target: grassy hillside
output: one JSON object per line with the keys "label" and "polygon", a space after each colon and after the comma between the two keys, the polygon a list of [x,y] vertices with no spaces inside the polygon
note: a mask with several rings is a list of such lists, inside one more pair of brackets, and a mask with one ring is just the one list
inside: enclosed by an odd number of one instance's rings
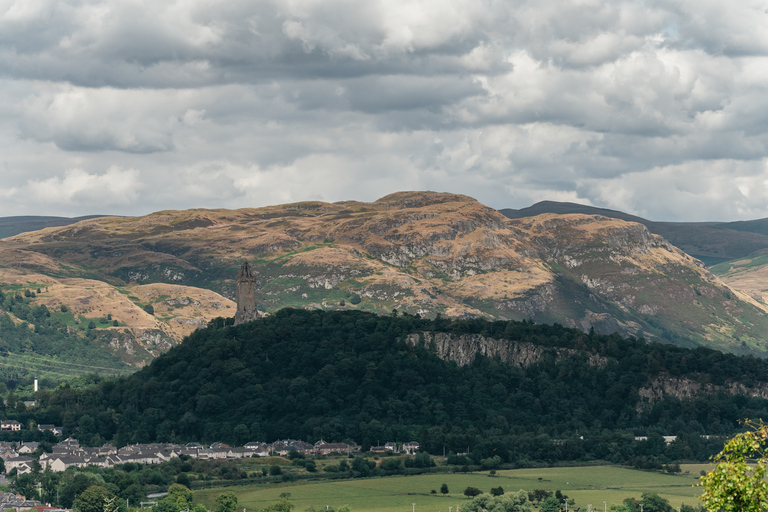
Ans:
{"label": "grassy hillside", "polygon": [[92,215],[74,218],[43,216],[22,216],[0,217],[0,239],[13,236],[21,233],[35,231],[49,227],[64,226],[76,223],[83,220],[99,217],[98,215]]}
{"label": "grassy hillside", "polygon": [[647,227],[649,231],[663,237],[679,249],[709,265],[713,265],[746,256],[760,250],[768,248],[768,219],[742,222],[711,222],[689,223],[663,222],[652,221],[619,211],[565,202],[543,201],[532,206],[518,210],[502,208],[501,213],[510,218],[517,219],[552,213],[561,215],[575,214],[599,215],[641,224]]}
{"label": "grassy hillside", "polygon": [[[687,346],[707,346],[739,353],[765,354],[768,350],[768,320],[762,304],[750,296],[736,294],[688,256],[640,225],[598,215],[543,215],[512,220],[466,196],[406,191],[373,202],[299,203],[257,209],[165,211],[138,218],[101,218],[20,235],[0,241],[0,281],[31,286],[44,278],[78,288],[86,300],[96,281],[102,284],[99,301],[124,294],[118,309],[133,351],[149,358],[173,344],[204,321],[226,314],[234,295],[234,278],[242,260],[250,260],[256,273],[258,309],[269,312],[288,306],[338,310],[356,309],[386,314],[393,309],[426,316],[480,317],[555,322],[587,331],[616,332]],[[145,297],[139,286],[173,285],[172,290]],[[165,310],[151,318],[140,312],[148,299]],[[178,301],[200,302],[200,307],[181,310]],[[50,304],[65,300],[65,294],[48,298]]]}

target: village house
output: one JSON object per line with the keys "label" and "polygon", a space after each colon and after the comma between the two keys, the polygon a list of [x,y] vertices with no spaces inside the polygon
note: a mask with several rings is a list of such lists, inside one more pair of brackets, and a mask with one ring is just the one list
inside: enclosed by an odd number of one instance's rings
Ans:
{"label": "village house", "polygon": [[257,456],[264,457],[269,455],[269,447],[266,443],[256,442],[250,442],[243,446],[245,448],[252,451],[253,454]]}
{"label": "village house", "polygon": [[39,442],[26,442],[28,443],[21,442],[20,446],[15,450],[20,454],[30,454],[37,450],[39,446]]}
{"label": "village house", "polygon": [[21,425],[18,421],[14,420],[0,420],[0,430],[11,431],[21,431]]}
{"label": "village house", "polygon": [[314,451],[316,455],[328,455],[333,453],[346,454],[359,451],[360,447],[356,445],[349,445],[346,443],[328,443],[322,440],[321,440],[314,444]]}
{"label": "village house", "polygon": [[37,429],[40,431],[50,431],[56,435],[59,436],[63,435],[63,429],[62,427],[58,427],[52,424],[38,424]]}
{"label": "village house", "polygon": [[18,456],[20,457],[10,458],[4,460],[6,472],[10,472],[15,468],[18,474],[24,474],[32,472],[33,468],[32,467],[34,459],[30,457],[26,457]]}
{"label": "village house", "polygon": [[[33,500],[29,500],[25,497],[19,494],[12,493],[0,492],[0,511],[11,510],[18,511],[24,509],[33,509],[44,506],[41,502]],[[53,507],[46,507],[46,509],[53,509]],[[53,510],[59,510],[58,508]]]}
{"label": "village house", "polygon": [[274,452],[282,456],[287,456],[292,450],[301,453],[312,453],[314,446],[309,443],[303,441],[290,439],[280,440],[274,442],[271,447],[271,452]]}
{"label": "village house", "polygon": [[412,455],[419,451],[420,446],[418,442],[412,441],[413,442],[408,442],[403,444],[402,447],[403,452]]}

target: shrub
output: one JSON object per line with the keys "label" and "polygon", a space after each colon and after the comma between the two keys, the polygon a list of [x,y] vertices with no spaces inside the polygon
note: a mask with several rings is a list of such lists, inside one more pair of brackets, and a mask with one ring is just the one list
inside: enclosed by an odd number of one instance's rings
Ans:
{"label": "shrub", "polygon": [[469,497],[474,497],[479,495],[483,493],[484,492],[479,489],[475,487],[469,486],[464,490],[464,495],[468,496]]}
{"label": "shrub", "polygon": [[383,470],[388,471],[399,472],[403,470],[402,460],[398,458],[388,458],[381,461],[380,468]]}

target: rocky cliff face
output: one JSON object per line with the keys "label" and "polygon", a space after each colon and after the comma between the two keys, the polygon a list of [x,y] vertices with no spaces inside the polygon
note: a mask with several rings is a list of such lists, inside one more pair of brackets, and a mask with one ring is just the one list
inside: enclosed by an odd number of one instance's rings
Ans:
{"label": "rocky cliff face", "polygon": [[733,382],[722,385],[714,385],[710,383],[704,383],[687,378],[678,378],[663,374],[654,378],[645,386],[638,391],[642,401],[652,403],[666,396],[671,396],[681,400],[691,399],[696,397],[723,393],[731,395],[745,395],[768,399],[768,383],[752,388],[741,383]]}
{"label": "rocky cliff face", "polygon": [[[251,262],[256,280],[258,306],[270,312],[284,306],[363,309],[389,313],[393,309],[423,315],[524,319],[637,336],[689,346],[704,345],[736,352],[761,354],[768,352],[768,316],[748,298],[735,294],[692,259],[640,225],[597,215],[547,215],[511,220],[467,196],[426,192],[403,192],[369,203],[349,201],[334,204],[309,202],[254,209],[166,211],[138,218],[102,218],[0,240],[0,266],[22,273],[98,280],[114,288],[166,283],[216,292],[222,299],[234,297],[234,279],[243,259]],[[231,314],[211,310],[206,318]]]}
{"label": "rocky cliff face", "polygon": [[[478,356],[493,358],[497,357],[503,362],[525,368],[540,361],[545,351],[550,350],[560,356],[571,356],[577,354],[576,350],[561,348],[548,349],[532,343],[501,339],[488,338],[478,334],[455,335],[450,333],[436,332],[423,332],[409,334],[404,340],[411,346],[421,345],[433,350],[440,359],[454,362],[461,366],[469,364]],[[596,354],[588,354],[588,363],[594,367],[603,367],[607,362],[607,358]]]}

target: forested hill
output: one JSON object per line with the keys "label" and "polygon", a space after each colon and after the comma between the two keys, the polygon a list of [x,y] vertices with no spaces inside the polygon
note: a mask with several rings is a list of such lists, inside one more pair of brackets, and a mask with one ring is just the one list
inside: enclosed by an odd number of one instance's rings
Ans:
{"label": "forested hill", "polygon": [[[267,318],[235,327],[213,327],[198,331],[138,373],[84,390],[65,389],[39,393],[40,407],[36,413],[17,413],[18,420],[60,424],[84,441],[113,440],[117,443],[160,441],[227,441],[235,443],[282,438],[341,440],[351,439],[365,445],[380,442],[417,440],[432,453],[471,451],[479,456],[496,453],[511,461],[533,458],[609,458],[624,460],[647,448],[633,440],[635,435],[682,435],[689,459],[709,452],[699,434],[730,434],[739,428],[738,419],[768,417],[768,401],[749,395],[763,392],[768,382],[768,361],[699,348],[694,350],[528,322],[438,319],[428,320],[408,315],[379,316],[358,311],[331,312],[284,309]],[[431,334],[469,335],[537,353],[525,363],[481,356],[462,366],[437,358],[435,342],[408,344],[405,339],[435,340]]]}

